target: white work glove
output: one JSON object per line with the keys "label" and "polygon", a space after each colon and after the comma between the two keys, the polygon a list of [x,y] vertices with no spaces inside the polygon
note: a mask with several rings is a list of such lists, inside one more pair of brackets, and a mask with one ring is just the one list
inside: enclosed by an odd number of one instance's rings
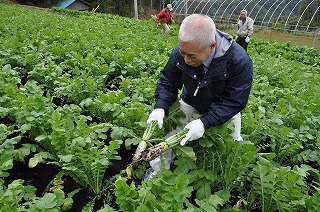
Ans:
{"label": "white work glove", "polygon": [[192,121],[185,126],[185,129],[189,129],[188,133],[186,134],[185,138],[182,139],[180,143],[183,147],[187,142],[188,141],[190,141],[198,139],[202,137],[205,131],[205,129],[203,123],[200,119],[195,119],[197,120]]}
{"label": "white work glove", "polygon": [[234,126],[234,130],[231,134],[231,135],[235,141],[243,141],[243,139],[241,135],[241,114],[240,112],[238,113],[233,117],[232,116],[231,122]]}
{"label": "white work glove", "polygon": [[153,121],[157,121],[158,123],[159,128],[161,129],[163,125],[163,121],[165,113],[164,109],[160,108],[156,108],[158,109],[154,109],[149,116],[147,122],[149,124]]}
{"label": "white work glove", "polygon": [[250,37],[248,35],[245,39],[245,42],[248,43],[249,43],[250,39]]}

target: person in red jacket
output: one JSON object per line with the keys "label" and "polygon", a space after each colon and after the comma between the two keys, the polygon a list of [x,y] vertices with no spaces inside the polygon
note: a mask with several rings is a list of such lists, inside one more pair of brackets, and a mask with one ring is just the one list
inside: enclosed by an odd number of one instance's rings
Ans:
{"label": "person in red jacket", "polygon": [[172,11],[173,9],[171,4],[167,4],[166,8],[162,9],[158,14],[156,17],[156,23],[157,27],[161,21],[163,25],[163,29],[162,34],[164,35],[168,35],[170,31],[168,25],[170,22],[172,18]]}

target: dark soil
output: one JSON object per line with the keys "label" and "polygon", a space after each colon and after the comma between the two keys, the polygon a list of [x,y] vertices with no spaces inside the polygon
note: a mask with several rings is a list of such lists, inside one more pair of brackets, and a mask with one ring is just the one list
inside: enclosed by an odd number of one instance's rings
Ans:
{"label": "dark soil", "polygon": [[[24,162],[18,161],[14,161],[14,165],[12,169],[8,171],[10,175],[5,179],[7,184],[9,184],[13,181],[17,179],[23,179],[28,184],[33,186],[37,189],[36,194],[38,197],[42,197],[48,190],[52,181],[61,170],[61,168],[55,165],[49,164],[39,164],[33,168],[29,168],[27,164],[30,157],[26,157]],[[64,183],[63,184],[64,187],[63,190],[66,194],[80,188],[81,190],[73,196],[73,207],[68,211],[73,212],[82,211],[83,207],[95,197],[94,193],[87,188],[82,188],[72,177],[68,176],[64,176],[63,179]],[[125,150],[124,145],[118,150],[118,154],[123,160],[118,160],[112,161],[112,165],[110,165],[105,175],[105,179],[108,180],[114,176],[120,173],[120,171],[125,170],[126,168],[131,162],[133,150]],[[104,197],[99,198],[101,199],[95,201],[95,206],[93,211],[99,210],[103,205]],[[117,208],[116,202],[112,200],[110,206],[116,208]]]}

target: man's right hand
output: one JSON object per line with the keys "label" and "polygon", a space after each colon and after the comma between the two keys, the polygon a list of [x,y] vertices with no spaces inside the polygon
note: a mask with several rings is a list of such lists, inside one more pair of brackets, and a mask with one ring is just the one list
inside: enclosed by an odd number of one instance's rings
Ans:
{"label": "man's right hand", "polygon": [[160,108],[156,108],[158,109],[154,109],[149,116],[147,122],[149,124],[153,121],[157,121],[158,123],[159,128],[161,129],[163,125],[163,121],[165,113],[164,109]]}
{"label": "man's right hand", "polygon": [[196,140],[202,137],[205,131],[205,129],[203,123],[200,119],[196,119],[196,120],[189,122],[185,127],[185,129],[189,129],[188,133],[186,134],[185,138],[182,139],[180,143],[183,147],[187,142],[187,141],[191,141]]}

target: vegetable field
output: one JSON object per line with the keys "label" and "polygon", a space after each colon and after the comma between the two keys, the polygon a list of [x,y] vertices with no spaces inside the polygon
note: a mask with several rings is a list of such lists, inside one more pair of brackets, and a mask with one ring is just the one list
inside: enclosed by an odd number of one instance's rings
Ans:
{"label": "vegetable field", "polygon": [[[162,37],[160,28],[156,28],[153,20],[138,20],[105,14],[83,13],[53,8],[48,12],[0,4],[0,207],[0,211],[100,211],[146,212],[151,211],[268,211],[320,211],[320,52],[316,49],[295,47],[291,44],[272,42],[267,43],[253,36],[248,52],[253,59],[255,76],[253,88],[247,106],[242,113],[242,130],[243,142],[234,142],[231,136],[232,126],[228,123],[220,127],[207,130],[202,138],[183,147],[175,146],[176,159],[171,170],[162,170],[150,180],[144,181],[144,173],[150,167],[147,162],[141,161],[128,176],[126,170],[147,127],[146,120],[154,105],[153,95],[160,71],[165,65],[171,51],[177,43],[178,25],[171,25],[171,36]],[[178,124],[181,113],[174,104],[161,130],[156,127],[146,145],[154,145],[165,140],[165,135]]]}

